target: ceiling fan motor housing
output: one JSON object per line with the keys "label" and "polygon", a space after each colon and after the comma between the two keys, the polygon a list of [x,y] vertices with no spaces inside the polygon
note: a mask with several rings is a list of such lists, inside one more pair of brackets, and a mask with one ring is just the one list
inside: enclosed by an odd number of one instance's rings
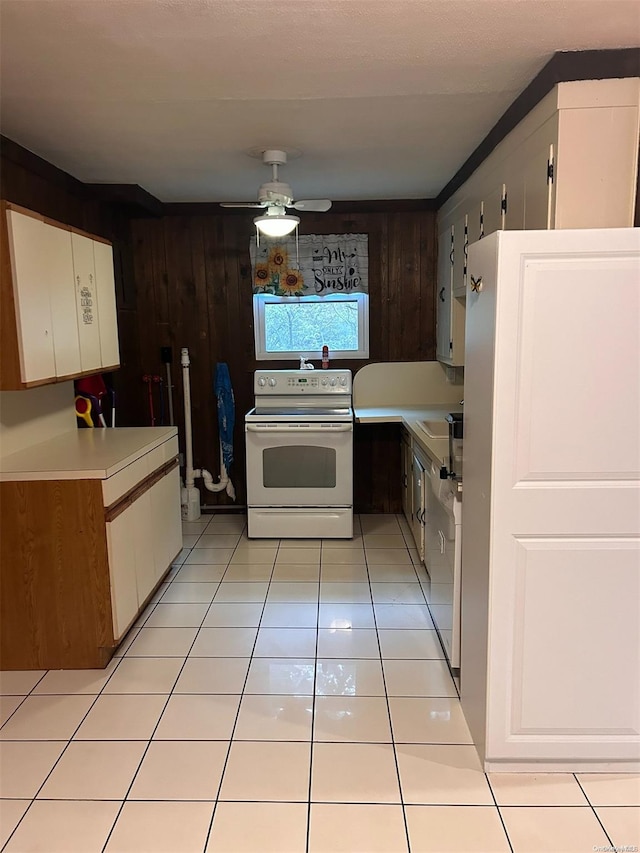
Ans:
{"label": "ceiling fan motor housing", "polygon": [[259,189],[258,194],[258,202],[277,204],[284,206],[291,205],[293,198],[293,194],[289,185],[280,181],[272,181],[264,183]]}

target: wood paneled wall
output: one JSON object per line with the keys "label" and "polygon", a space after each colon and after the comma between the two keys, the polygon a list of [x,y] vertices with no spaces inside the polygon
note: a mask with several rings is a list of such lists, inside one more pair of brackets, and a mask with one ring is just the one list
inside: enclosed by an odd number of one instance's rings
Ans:
{"label": "wood paneled wall", "polygon": [[[216,363],[224,360],[229,366],[236,401],[235,462],[231,473],[240,506],[246,503],[243,416],[253,403],[252,379],[255,368],[295,366],[294,362],[256,362],[254,352],[249,240],[254,231],[252,211],[221,213],[216,205],[165,205],[169,215],[140,219],[126,206],[97,200],[92,189],[8,140],[2,140],[1,197],[111,240],[114,246],[121,360],[121,368],[112,377],[117,399],[117,426],[150,425],[145,373],[167,377],[159,348],[171,345],[173,352],[174,412],[184,450],[182,376],[180,366],[180,347],[190,347],[194,462],[218,477],[219,461],[216,407],[213,385]],[[435,301],[436,245],[435,212],[418,202],[336,204],[334,212],[303,215],[301,233],[367,233],[369,237],[370,307],[370,362],[435,359]],[[399,426],[395,425],[356,426],[355,439],[355,506],[359,512],[400,512]],[[226,495],[209,493],[201,487],[205,504],[232,504]],[[332,361],[332,366],[350,368],[355,374],[367,361]],[[153,402],[158,416],[159,398],[157,386]]]}
{"label": "wood paneled wall", "polygon": [[[138,377],[131,376],[125,399],[118,405],[129,423],[149,424],[144,374],[166,375],[160,356],[160,346],[173,347],[174,403],[176,420],[182,432],[182,377],[179,365],[180,347],[190,347],[194,466],[208,468],[216,477],[219,471],[217,423],[213,385],[216,363],[228,363],[236,401],[235,458],[232,476],[240,505],[246,503],[243,416],[253,403],[253,372],[258,368],[296,366],[295,362],[256,362],[254,350],[249,240],[254,231],[253,215],[212,213],[198,215],[190,204],[188,214],[131,220],[134,278],[133,299],[121,311],[121,336],[137,341]],[[436,252],[435,213],[431,211],[387,212],[362,212],[360,204],[357,211],[303,216],[301,233],[365,233],[369,235],[370,355],[371,362],[435,359],[435,276]],[[355,466],[355,499],[358,512],[400,512],[400,467],[398,427],[372,425],[356,429]],[[203,502],[230,504],[228,497],[203,491]],[[332,361],[332,366],[359,370],[367,361]]]}

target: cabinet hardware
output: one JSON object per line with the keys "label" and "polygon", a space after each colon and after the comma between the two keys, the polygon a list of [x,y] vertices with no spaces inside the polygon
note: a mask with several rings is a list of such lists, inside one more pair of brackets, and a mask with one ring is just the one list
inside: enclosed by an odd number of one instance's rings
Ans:
{"label": "cabinet hardware", "polygon": [[552,160],[548,160],[547,165],[547,184],[552,184],[554,181],[554,164]]}
{"label": "cabinet hardware", "polygon": [[445,288],[443,287],[442,287],[439,292],[439,295],[440,301],[444,303],[445,301],[445,295],[444,297],[445,292]]}
{"label": "cabinet hardware", "polygon": [[482,291],[483,286],[482,275],[476,279],[471,275],[471,290],[478,293]]}

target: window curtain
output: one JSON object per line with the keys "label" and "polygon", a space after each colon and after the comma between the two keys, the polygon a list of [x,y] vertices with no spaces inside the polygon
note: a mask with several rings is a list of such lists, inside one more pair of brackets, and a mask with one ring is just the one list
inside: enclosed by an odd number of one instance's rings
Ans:
{"label": "window curtain", "polygon": [[347,295],[354,293],[368,293],[368,234],[343,234],[339,235],[318,235],[290,236],[276,240],[262,238],[259,247],[254,236],[250,242],[250,252],[252,271],[253,293],[295,297],[308,296]]}

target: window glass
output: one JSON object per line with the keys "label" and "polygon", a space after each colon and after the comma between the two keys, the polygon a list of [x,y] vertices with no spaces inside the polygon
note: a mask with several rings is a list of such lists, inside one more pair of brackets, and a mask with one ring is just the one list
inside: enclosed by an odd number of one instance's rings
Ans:
{"label": "window glass", "polygon": [[258,295],[254,296],[254,308],[256,355],[258,359],[294,358],[301,354],[309,358],[320,358],[323,346],[328,346],[330,357],[368,358],[368,294],[353,294],[347,298],[338,296],[289,298]]}

